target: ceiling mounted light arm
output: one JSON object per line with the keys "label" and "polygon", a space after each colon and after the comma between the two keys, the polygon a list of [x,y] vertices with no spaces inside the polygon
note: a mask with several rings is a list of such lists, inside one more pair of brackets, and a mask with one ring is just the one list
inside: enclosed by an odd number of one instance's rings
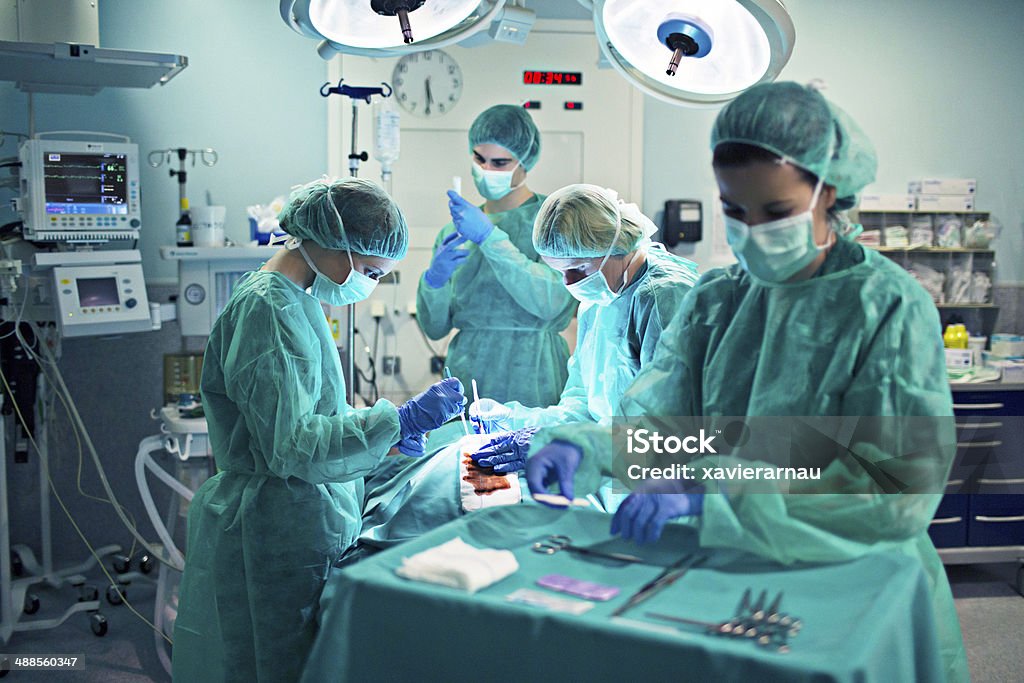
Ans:
{"label": "ceiling mounted light arm", "polygon": [[654,97],[677,105],[702,108],[719,106],[756,84],[775,80],[790,58],[795,40],[795,31],[788,13],[780,0],[674,0],[668,11],[663,0],[594,0],[594,24],[601,50],[614,68],[637,88]]}

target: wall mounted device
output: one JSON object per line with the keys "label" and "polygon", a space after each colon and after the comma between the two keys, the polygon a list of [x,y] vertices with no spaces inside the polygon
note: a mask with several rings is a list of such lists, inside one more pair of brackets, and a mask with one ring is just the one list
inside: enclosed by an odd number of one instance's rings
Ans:
{"label": "wall mounted device", "polygon": [[697,242],[702,240],[702,204],[696,200],[689,200],[677,199],[665,201],[662,221],[661,240],[666,246],[674,247],[680,242]]}
{"label": "wall mounted device", "polygon": [[37,269],[52,268],[55,315],[62,337],[78,337],[148,331],[153,328],[139,250],[134,250],[83,252],[39,252],[34,256]]}
{"label": "wall mounted device", "polygon": [[71,140],[52,137],[70,134],[66,132],[43,133],[22,143],[19,149],[20,171],[20,196],[15,203],[24,224],[23,233],[26,240],[40,242],[101,243],[113,240],[138,238],[141,220],[138,148],[126,138],[116,136],[121,142]]}

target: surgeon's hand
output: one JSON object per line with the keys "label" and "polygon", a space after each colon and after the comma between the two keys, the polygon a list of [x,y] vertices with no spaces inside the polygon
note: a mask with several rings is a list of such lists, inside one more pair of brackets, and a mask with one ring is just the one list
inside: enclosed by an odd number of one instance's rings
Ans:
{"label": "surgeon's hand", "polygon": [[510,426],[509,422],[512,412],[510,408],[490,398],[483,398],[472,403],[469,407],[469,419],[479,427],[479,433],[489,433],[483,428],[484,425],[502,428]]}
{"label": "surgeon's hand", "polygon": [[461,235],[478,244],[483,243],[494,229],[494,225],[482,210],[467,201],[452,189],[447,192],[449,199],[449,210],[456,229]]}
{"label": "surgeon's hand", "polygon": [[449,378],[436,383],[398,408],[398,413],[402,438],[424,434],[440,426],[452,418],[460,414],[466,402],[463,384],[456,378]]}
{"label": "surgeon's hand", "polygon": [[417,434],[404,437],[400,440],[396,447],[404,455],[412,457],[422,457],[426,452],[426,438],[424,434]]}
{"label": "surgeon's hand", "polygon": [[702,515],[704,492],[681,492],[678,485],[663,481],[647,481],[626,498],[615,513],[611,526],[611,533],[620,535],[624,538],[633,540],[638,543],[650,543],[659,539],[667,522],[678,517]]}
{"label": "surgeon's hand", "polygon": [[467,241],[466,237],[454,231],[444,239],[434,254],[430,267],[424,274],[424,282],[433,289],[438,289],[448,282],[458,267],[462,265],[469,254],[467,250],[458,248]]}
{"label": "surgeon's hand", "polygon": [[527,427],[497,437],[471,456],[474,461],[480,466],[493,468],[495,472],[501,473],[516,472],[525,468],[531,440],[534,434],[539,430],[535,427]]}
{"label": "surgeon's hand", "polygon": [[527,460],[526,469],[526,478],[531,492],[535,494],[540,493],[548,493],[548,487],[554,483],[558,483],[561,495],[570,500],[574,499],[574,488],[573,479],[582,458],[582,452],[579,447],[567,441],[555,440],[542,448]]}

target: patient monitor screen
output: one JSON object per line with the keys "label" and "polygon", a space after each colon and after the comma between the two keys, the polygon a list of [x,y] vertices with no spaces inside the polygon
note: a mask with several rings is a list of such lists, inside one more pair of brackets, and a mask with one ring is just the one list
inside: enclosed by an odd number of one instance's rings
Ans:
{"label": "patient monitor screen", "polygon": [[56,214],[123,215],[128,213],[128,191],[127,154],[72,154],[44,152],[44,181],[46,214]]}
{"label": "patient monitor screen", "polygon": [[76,281],[78,292],[80,307],[119,306],[120,302],[116,279],[112,277],[105,277],[101,278],[78,278]]}

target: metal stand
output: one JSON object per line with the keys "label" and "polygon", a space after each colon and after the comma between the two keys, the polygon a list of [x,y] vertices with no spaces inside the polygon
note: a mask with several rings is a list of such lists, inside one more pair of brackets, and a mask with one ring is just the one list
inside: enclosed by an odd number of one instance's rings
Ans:
{"label": "metal stand", "polygon": [[[40,477],[41,564],[29,547],[21,544],[11,545],[7,477],[7,442],[12,420],[5,418],[0,421],[0,638],[5,645],[15,632],[47,630],[60,626],[75,613],[86,612],[90,614],[90,624],[94,635],[103,636],[107,631],[107,619],[99,612],[100,604],[98,590],[93,586],[86,585],[85,578],[81,574],[97,564],[96,557],[92,556],[78,565],[58,570],[53,569],[48,468],[47,437],[48,422],[45,410],[47,389],[44,379],[40,375],[38,388],[36,442],[39,449],[36,453]],[[73,604],[59,617],[48,619],[23,620],[23,616],[34,614],[39,608],[39,598],[28,592],[29,587],[41,583],[57,588],[65,584],[80,588],[78,603]],[[96,550],[96,556],[101,557],[121,552],[119,545],[107,545]],[[14,579],[15,566],[27,576]],[[7,397],[0,394],[0,406]]]}
{"label": "metal stand", "polygon": [[[358,99],[370,104],[373,96],[390,97],[393,88],[383,82],[380,87],[366,87],[343,85],[343,78],[333,88],[326,82],[320,89],[321,97],[328,97],[333,94],[348,97],[352,103],[352,119],[350,152],[348,156],[350,176],[358,178],[359,164],[369,159],[367,151],[358,152]],[[348,306],[347,325],[347,359],[345,371],[346,389],[346,398],[348,405],[353,406],[355,401],[355,365],[354,358],[355,336],[355,304]]]}

